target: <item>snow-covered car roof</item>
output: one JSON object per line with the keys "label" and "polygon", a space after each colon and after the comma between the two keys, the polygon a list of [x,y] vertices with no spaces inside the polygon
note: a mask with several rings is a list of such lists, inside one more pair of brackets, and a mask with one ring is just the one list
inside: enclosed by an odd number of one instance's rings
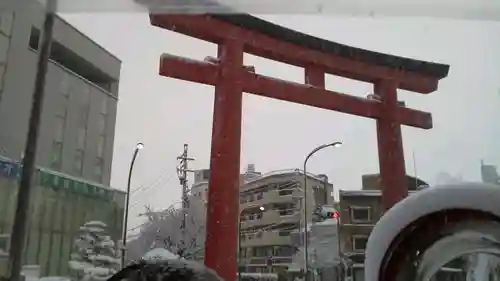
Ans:
{"label": "snow-covered car roof", "polygon": [[168,260],[142,260],[126,267],[111,277],[108,281],[121,281],[124,279],[128,281],[223,281],[223,279],[217,275],[215,271],[206,267],[202,264],[197,262],[180,259],[172,259]]}

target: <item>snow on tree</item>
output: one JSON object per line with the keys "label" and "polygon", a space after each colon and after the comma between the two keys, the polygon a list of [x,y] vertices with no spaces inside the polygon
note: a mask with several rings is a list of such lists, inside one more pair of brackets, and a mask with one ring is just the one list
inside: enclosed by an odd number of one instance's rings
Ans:
{"label": "snow on tree", "polygon": [[120,269],[120,260],[117,255],[117,251],[115,243],[107,233],[107,225],[99,221],[91,221],[84,224],[80,229],[79,236],[75,239],[72,253],[70,257],[69,266],[78,280],[85,281],[97,281],[106,280]]}
{"label": "snow on tree", "polygon": [[[322,270],[338,266],[342,261],[339,255],[338,242],[338,228],[336,219],[325,219],[322,221],[308,224],[308,237],[309,241],[308,246],[308,268],[314,272],[321,272]],[[298,232],[292,234],[294,242],[296,243],[297,248],[297,252],[293,255],[291,269],[296,271],[304,268],[304,257],[305,253],[303,245],[303,233]]]}
{"label": "snow on tree", "polygon": [[161,211],[153,211],[147,207],[144,215],[147,217],[147,221],[143,226],[140,233],[137,238],[127,243],[127,261],[139,260],[149,251],[156,248],[163,248],[180,257],[181,258],[192,259],[196,256],[203,256],[204,243],[205,239],[205,208],[204,204],[197,202],[190,202],[188,205],[186,220],[186,237],[183,237],[181,228],[182,222],[182,209],[171,207]]}
{"label": "snow on tree", "polygon": [[145,254],[142,258],[144,260],[151,261],[160,260],[164,260],[179,259],[179,256],[171,252],[164,248],[154,248]]}

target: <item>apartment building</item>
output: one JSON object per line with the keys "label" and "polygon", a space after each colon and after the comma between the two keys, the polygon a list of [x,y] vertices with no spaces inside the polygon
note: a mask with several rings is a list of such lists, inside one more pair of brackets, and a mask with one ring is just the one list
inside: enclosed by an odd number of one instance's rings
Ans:
{"label": "apartment building", "polygon": [[[37,152],[37,165],[43,167],[109,186],[110,180],[118,95],[118,86],[121,65],[121,61],[61,18],[57,17],[54,26],[54,33],[49,65],[46,77],[45,96]],[[44,14],[41,4],[37,1],[33,1],[33,8],[16,11],[1,11],[0,16],[0,155],[16,161],[22,158],[26,141],[38,54],[41,42],[41,30]]]}
{"label": "apartment building", "polygon": [[[240,271],[251,273],[264,273],[275,272],[280,268],[288,268],[292,263],[292,259],[297,250],[297,246],[290,232],[296,231],[304,220],[304,213],[302,207],[304,173],[298,169],[281,170],[263,174],[255,170],[255,165],[250,163],[240,177],[240,239],[239,243],[240,247],[241,264]],[[314,210],[319,206],[333,205],[333,186],[325,175],[319,175],[307,174],[308,190],[308,222],[312,222]],[[210,174],[210,169],[194,170],[194,179],[190,195],[190,204],[201,204],[205,205],[208,201],[208,186]],[[206,212],[197,214],[206,217]]]}
{"label": "apartment building", "polygon": [[[365,251],[368,238],[373,228],[385,211],[381,201],[381,179],[379,174],[362,175],[362,190],[339,190],[340,207],[339,208],[341,225],[340,228],[340,243],[341,255],[347,257],[351,260],[353,265],[352,272],[355,281],[359,281],[363,280]],[[411,193],[428,184],[417,178],[407,175],[408,189]]]}
{"label": "apartment building", "polygon": [[482,182],[487,183],[493,184],[500,185],[500,177],[498,173],[497,168],[495,165],[485,164],[482,160],[481,162],[481,168],[480,166],[481,176]]}
{"label": "apartment building", "polygon": [[[199,201],[206,204],[208,199],[208,187],[210,176],[210,169],[203,169],[199,170],[194,170],[194,179],[193,183],[191,187],[191,196],[193,199],[193,201]],[[263,174],[256,171],[254,164],[248,164],[245,172],[240,175],[240,184],[242,185],[248,182],[261,176]]]}
{"label": "apartment building", "polygon": [[287,269],[292,263],[292,259],[297,249],[291,238],[291,232],[299,228],[302,223],[312,221],[314,211],[318,206],[333,205],[333,186],[328,182],[328,178],[324,175],[318,176],[311,174],[307,174],[307,219],[304,215],[303,208],[303,196],[304,176],[303,171],[296,169],[291,169],[267,173],[254,178],[246,182],[241,186],[240,201],[240,251],[241,263],[240,270],[244,272],[257,273],[265,273],[276,272],[283,268]]}

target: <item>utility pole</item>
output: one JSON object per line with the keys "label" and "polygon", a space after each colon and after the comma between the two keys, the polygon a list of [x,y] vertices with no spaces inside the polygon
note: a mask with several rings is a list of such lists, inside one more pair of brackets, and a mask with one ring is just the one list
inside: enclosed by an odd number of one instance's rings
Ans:
{"label": "utility pole", "polygon": [[181,213],[182,217],[181,228],[181,236],[182,238],[181,243],[180,254],[183,254],[185,251],[187,232],[187,211],[189,207],[188,196],[189,188],[188,186],[187,173],[192,171],[188,169],[189,161],[193,161],[196,159],[188,157],[188,144],[184,144],[184,149],[183,154],[177,157],[179,164],[177,167],[177,172],[180,183],[182,187],[182,193],[181,197],[182,205],[182,209]]}
{"label": "utility pole", "polygon": [[45,15],[42,33],[42,39],[38,54],[38,58],[30,116],[29,120],[27,137],[22,165],[22,172],[17,199],[17,203],[11,235],[11,240],[9,254],[9,281],[17,281],[21,280],[22,258],[28,218],[28,212],[30,201],[30,195],[32,187],[32,181],[35,170],[38,139],[44,98],[44,91],[52,41],[54,21],[56,16],[57,0],[48,0],[45,9]]}

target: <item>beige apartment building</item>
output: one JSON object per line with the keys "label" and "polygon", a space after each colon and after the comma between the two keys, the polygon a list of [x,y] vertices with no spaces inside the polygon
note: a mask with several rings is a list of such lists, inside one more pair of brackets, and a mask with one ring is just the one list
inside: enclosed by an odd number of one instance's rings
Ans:
{"label": "beige apartment building", "polygon": [[[298,245],[293,244],[290,234],[293,230],[298,230],[304,221],[303,203],[304,191],[303,193],[304,174],[302,170],[296,169],[281,170],[263,174],[256,172],[254,164],[250,164],[240,178],[241,187],[240,192],[240,256],[241,272],[264,273],[276,272],[279,267],[288,268],[292,262],[292,257],[295,253]],[[314,211],[318,206],[329,205],[333,206],[333,186],[325,175],[319,175],[307,174],[307,181],[308,192],[307,196],[308,222],[312,221]],[[207,204],[207,198],[210,173],[208,169],[194,171],[194,180],[191,189],[192,204]],[[206,213],[198,215],[206,216]]]}
{"label": "beige apartment building", "polygon": [[280,268],[288,268],[291,264],[297,246],[292,243],[290,235],[291,231],[296,230],[302,225],[304,221],[311,222],[316,207],[326,205],[333,205],[333,186],[328,182],[328,178],[324,175],[307,174],[307,220],[303,213],[304,184],[304,172],[298,169],[291,169],[272,172],[252,177],[247,176],[241,187],[240,200],[240,242],[241,272],[266,273],[275,272]]}

